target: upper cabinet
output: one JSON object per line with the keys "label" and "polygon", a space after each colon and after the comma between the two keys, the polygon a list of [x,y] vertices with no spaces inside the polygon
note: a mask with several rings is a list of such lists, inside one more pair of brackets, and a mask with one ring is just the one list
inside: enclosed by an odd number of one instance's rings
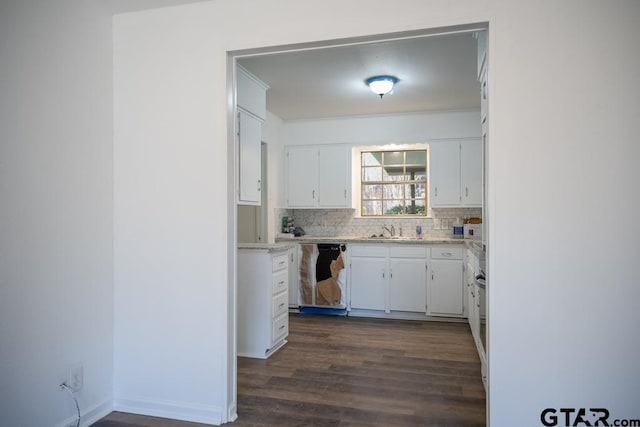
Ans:
{"label": "upper cabinet", "polygon": [[482,207],[482,142],[479,138],[460,141],[438,141],[429,143],[430,163],[430,206],[435,207]]}
{"label": "upper cabinet", "polygon": [[351,208],[351,147],[344,145],[323,145],[321,146],[290,146],[286,148],[287,174],[287,206],[293,208]]}
{"label": "upper cabinet", "polygon": [[261,205],[261,182],[262,168],[261,155],[262,123],[266,117],[266,94],[267,86],[238,65],[237,70],[237,134],[239,158],[239,171],[238,204],[249,205]]}
{"label": "upper cabinet", "polygon": [[252,114],[263,121],[266,119],[266,93],[268,86],[240,66],[237,66],[237,103],[238,107]]}

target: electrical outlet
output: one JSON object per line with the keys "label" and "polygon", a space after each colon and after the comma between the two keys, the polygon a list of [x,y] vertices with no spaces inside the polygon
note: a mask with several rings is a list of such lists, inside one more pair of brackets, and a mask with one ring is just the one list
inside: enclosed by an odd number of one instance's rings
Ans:
{"label": "electrical outlet", "polygon": [[70,368],[67,379],[66,384],[72,391],[76,392],[82,389],[83,385],[83,368],[81,363],[78,363]]}

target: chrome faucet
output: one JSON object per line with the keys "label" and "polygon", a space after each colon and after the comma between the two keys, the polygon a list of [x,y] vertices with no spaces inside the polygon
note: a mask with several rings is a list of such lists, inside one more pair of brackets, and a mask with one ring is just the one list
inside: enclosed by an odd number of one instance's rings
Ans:
{"label": "chrome faucet", "polygon": [[385,230],[389,232],[391,237],[394,237],[395,235],[395,229],[393,225],[390,226],[390,228],[385,225],[382,226],[383,231],[385,231]]}

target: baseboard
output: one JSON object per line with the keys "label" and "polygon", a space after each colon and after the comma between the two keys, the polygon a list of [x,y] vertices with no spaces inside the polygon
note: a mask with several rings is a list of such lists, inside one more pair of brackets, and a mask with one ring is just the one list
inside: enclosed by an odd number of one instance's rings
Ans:
{"label": "baseboard", "polygon": [[[104,417],[113,411],[112,401],[110,399],[103,402],[92,406],[84,410],[81,408],[81,420],[80,427],[87,427]],[[75,427],[77,422],[77,415],[75,414],[56,424],[55,427],[67,427],[71,426]]]}
{"label": "baseboard", "polygon": [[112,410],[141,415],[151,416],[212,425],[221,425],[223,418],[223,408],[212,405],[203,405],[181,402],[145,399],[125,396],[116,396]]}

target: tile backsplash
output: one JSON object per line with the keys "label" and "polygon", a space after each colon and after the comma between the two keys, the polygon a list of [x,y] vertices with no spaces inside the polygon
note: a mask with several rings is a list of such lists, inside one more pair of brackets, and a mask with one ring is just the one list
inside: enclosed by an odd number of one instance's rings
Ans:
{"label": "tile backsplash", "polygon": [[[396,235],[400,235],[400,229],[404,237],[414,237],[417,223],[421,224],[423,231],[423,236],[444,237],[451,235],[453,223],[468,217],[482,217],[482,208],[457,208],[437,209],[433,208],[431,218],[408,218],[404,217],[392,218],[369,218],[355,217],[355,209],[281,209],[276,217],[278,222],[276,226],[280,232],[282,216],[286,215],[290,218],[294,218],[294,224],[303,228],[308,236],[327,237],[341,236],[350,237],[367,237],[381,234],[385,225],[389,227],[393,225]],[[385,235],[389,234],[385,230]]]}

